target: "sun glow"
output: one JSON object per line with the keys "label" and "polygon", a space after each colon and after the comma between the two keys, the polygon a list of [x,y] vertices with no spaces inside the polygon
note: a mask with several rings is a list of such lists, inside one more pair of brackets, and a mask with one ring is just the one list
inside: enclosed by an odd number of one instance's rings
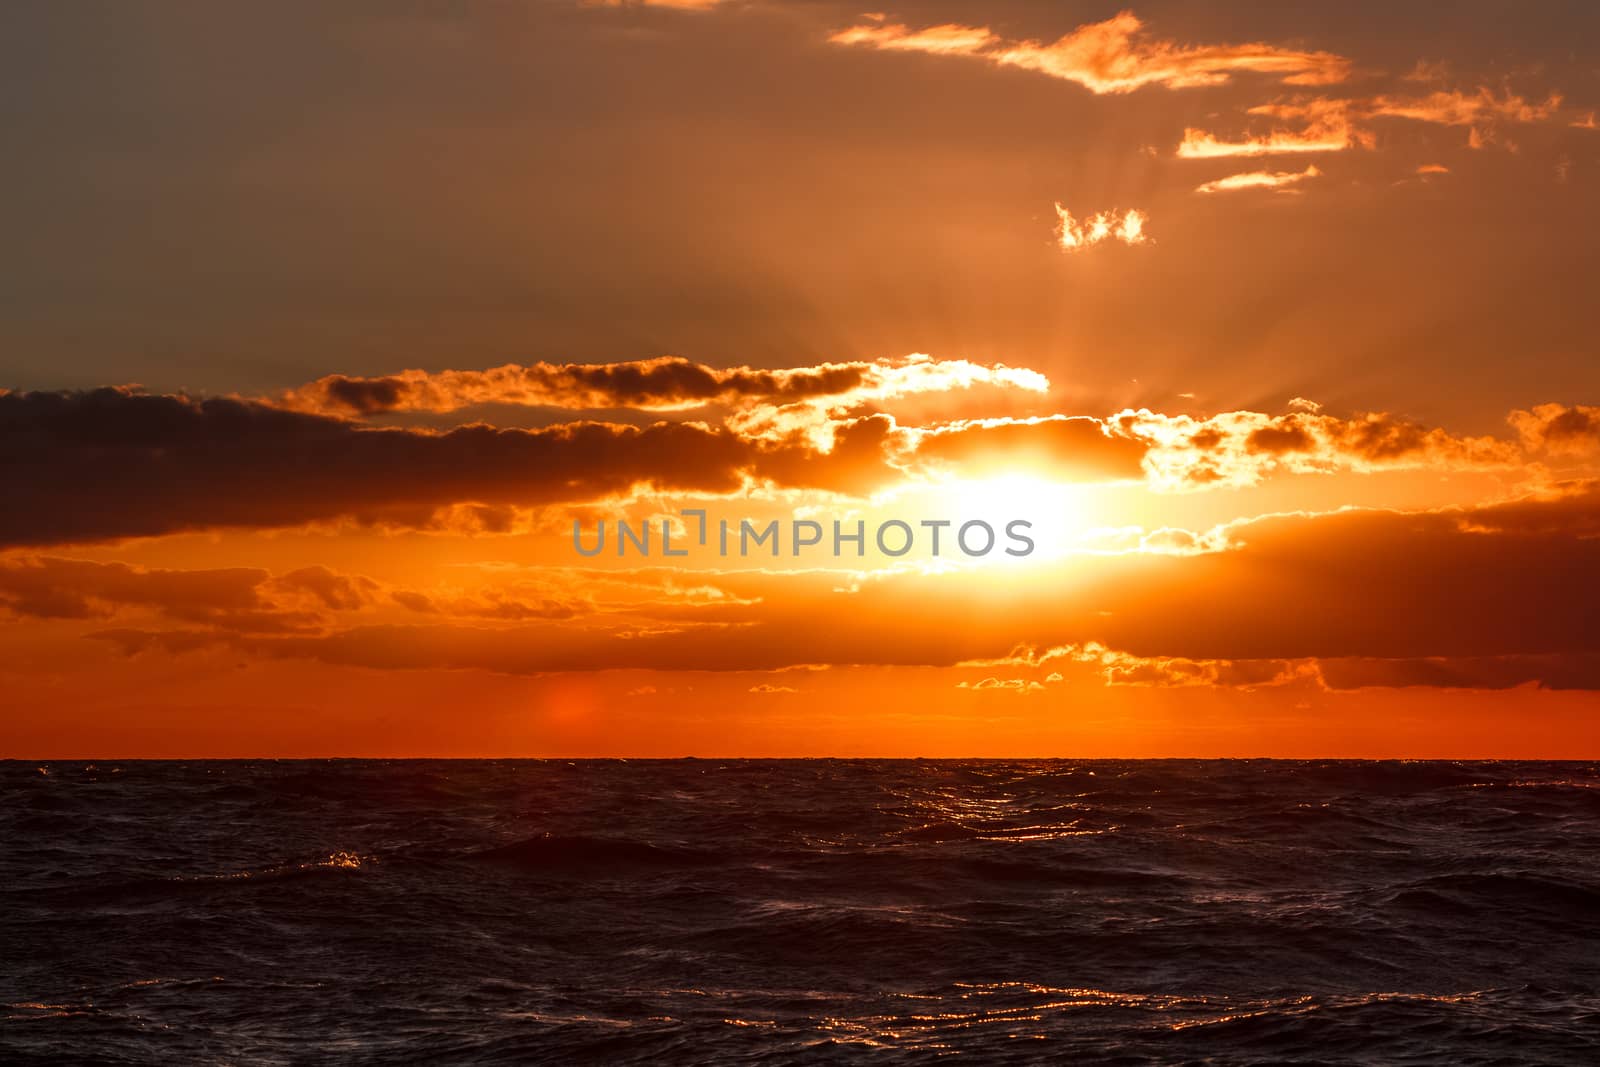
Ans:
{"label": "sun glow", "polygon": [[1004,536],[1008,524],[1020,520],[1031,524],[1023,530],[1036,543],[1033,552],[1021,560],[996,552],[978,562],[1034,562],[1062,555],[1091,524],[1086,518],[1080,487],[1028,475],[1004,475],[978,479],[951,479],[935,484],[917,502],[931,515],[955,519],[958,523],[975,519],[987,522]]}

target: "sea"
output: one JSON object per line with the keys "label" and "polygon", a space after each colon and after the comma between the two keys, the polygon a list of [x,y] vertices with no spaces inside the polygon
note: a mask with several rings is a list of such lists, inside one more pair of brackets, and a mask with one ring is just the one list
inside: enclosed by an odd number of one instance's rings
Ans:
{"label": "sea", "polygon": [[13,761],[0,763],[0,1064],[698,1064],[923,1063],[946,1057],[982,1064],[1600,1064],[1600,764],[1543,762],[771,760],[662,760]]}

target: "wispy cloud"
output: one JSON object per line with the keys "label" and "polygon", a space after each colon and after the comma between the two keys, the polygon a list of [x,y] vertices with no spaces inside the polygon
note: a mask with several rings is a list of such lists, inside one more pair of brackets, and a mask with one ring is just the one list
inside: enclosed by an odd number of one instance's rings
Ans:
{"label": "wispy cloud", "polygon": [[1292,172],[1255,171],[1236,174],[1201,184],[1195,191],[1202,193],[1212,193],[1258,189],[1269,189],[1276,192],[1296,192],[1295,185],[1323,174],[1315,165],[1310,165],[1304,171]]}
{"label": "wispy cloud", "polygon": [[1295,125],[1228,141],[1207,130],[1187,128],[1176,155],[1190,159],[1341,151],[1353,148],[1374,148],[1378,140],[1369,125],[1375,119],[1399,119],[1438,125],[1470,128],[1468,146],[1479,149],[1498,140],[1498,129],[1506,124],[1546,123],[1560,117],[1562,96],[1553,92],[1539,104],[1508,92],[1498,96],[1486,87],[1470,92],[1451,90],[1415,96],[1383,95],[1363,99],[1306,97],[1257,105],[1246,109],[1246,115],[1275,119]]}
{"label": "wispy cloud", "polygon": [[1417,97],[1383,96],[1352,105],[1371,117],[1392,117],[1451,126],[1477,126],[1499,121],[1530,123],[1548,120],[1560,110],[1562,99],[1561,94],[1553,93],[1542,103],[1531,103],[1522,97],[1509,93],[1497,98],[1488,88],[1480,88],[1476,92],[1440,91]]}
{"label": "wispy cloud", "polygon": [[1145,230],[1149,219],[1142,211],[1133,208],[1119,213],[1116,209],[1099,212],[1079,222],[1067,209],[1058,202],[1054,206],[1058,219],[1056,231],[1058,245],[1063,252],[1074,253],[1107,241],[1116,241],[1130,246],[1143,244],[1151,240]]}
{"label": "wispy cloud", "polygon": [[580,0],[580,6],[585,7],[623,8],[632,7],[653,7],[685,11],[710,11],[723,3],[727,0]]}
{"label": "wispy cloud", "polygon": [[[875,14],[829,36],[833,44],[978,59],[997,66],[1027,70],[1083,86],[1095,94],[1124,94],[1150,85],[1181,89],[1229,84],[1244,74],[1260,75],[1310,92],[1244,109],[1247,116],[1278,120],[1276,128],[1232,135],[1199,126],[1186,127],[1176,155],[1188,159],[1239,158],[1336,152],[1377,146],[1374,120],[1397,119],[1468,129],[1468,147],[1481,148],[1497,143],[1513,146],[1499,134],[1504,125],[1555,122],[1578,128],[1600,128],[1593,111],[1578,116],[1562,109],[1562,95],[1552,92],[1540,100],[1489,88],[1436,88],[1431,91],[1384,93],[1360,97],[1317,95],[1316,87],[1339,85],[1351,80],[1352,61],[1333,52],[1285,47],[1263,42],[1199,45],[1154,37],[1139,17],[1127,10],[1103,21],[1081,25],[1052,42],[1007,38],[988,26],[947,23],[915,27]],[[1447,76],[1443,67],[1420,64],[1397,82],[1421,90]],[[1069,240],[1062,247],[1083,247]]]}
{"label": "wispy cloud", "polygon": [[864,45],[880,49],[975,57],[1079,84],[1097,94],[1126,93],[1151,84],[1177,89],[1227,84],[1237,72],[1271,75],[1287,85],[1326,85],[1346,79],[1350,61],[1332,53],[1284,48],[1265,43],[1186,45],[1149,36],[1140,18],[1126,11],[1102,22],[1082,25],[1053,42],[1003,39],[987,27],[947,24],[915,29],[875,18],[832,34],[830,41],[843,45]]}
{"label": "wispy cloud", "polygon": [[1312,99],[1301,101],[1260,105],[1248,109],[1247,114],[1294,121],[1301,125],[1297,130],[1280,129],[1235,140],[1223,140],[1211,132],[1187,127],[1177,151],[1178,157],[1193,159],[1242,157],[1256,157],[1268,155],[1336,152],[1355,147],[1372,147],[1374,140],[1371,134],[1356,127],[1352,118],[1349,101]]}
{"label": "wispy cloud", "polygon": [[859,25],[838,32],[829,37],[832,43],[844,45],[866,45],[884,50],[922,52],[940,55],[974,55],[997,43],[999,39],[986,28],[944,24],[913,31],[904,25],[877,21]]}

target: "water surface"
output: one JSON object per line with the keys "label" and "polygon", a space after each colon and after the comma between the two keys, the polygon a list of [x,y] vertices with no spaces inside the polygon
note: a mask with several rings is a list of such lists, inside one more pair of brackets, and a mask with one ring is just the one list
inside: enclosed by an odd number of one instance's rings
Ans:
{"label": "water surface", "polygon": [[665,1062],[924,1062],[937,1053],[980,1062],[1600,1063],[1600,768],[1593,764],[1220,761],[689,761],[324,761],[0,763],[0,1063],[660,1063]]}

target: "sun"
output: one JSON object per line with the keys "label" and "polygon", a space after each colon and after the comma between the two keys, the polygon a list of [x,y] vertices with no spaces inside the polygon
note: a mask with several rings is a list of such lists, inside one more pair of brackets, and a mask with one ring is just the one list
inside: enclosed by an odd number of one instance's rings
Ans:
{"label": "sun", "polygon": [[910,521],[947,520],[955,529],[968,522],[983,522],[996,532],[999,544],[1007,544],[1007,528],[1016,521],[1027,524],[1018,529],[1033,541],[1036,549],[1021,559],[998,551],[963,559],[967,564],[1029,562],[1061,555],[1087,525],[1081,486],[1029,475],[1002,475],[973,479],[951,478],[924,483],[897,491],[892,499],[878,502],[882,513]]}
{"label": "sun", "polygon": [[1014,519],[1038,519],[1055,514],[1066,507],[1068,499],[1067,487],[1038,477],[1019,475],[1006,475],[977,479],[953,479],[940,485],[938,495],[964,519],[974,518],[1001,524]]}

